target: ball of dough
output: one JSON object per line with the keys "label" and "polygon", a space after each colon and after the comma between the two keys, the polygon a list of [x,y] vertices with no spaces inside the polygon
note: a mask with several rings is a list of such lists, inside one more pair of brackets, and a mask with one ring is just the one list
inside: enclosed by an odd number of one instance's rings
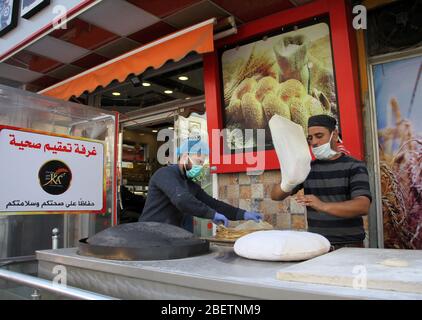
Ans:
{"label": "ball of dough", "polygon": [[310,259],[329,252],[331,246],[329,241],[321,235],[314,233],[298,231],[290,231],[271,230],[267,231],[259,231],[251,233],[240,238],[235,242],[234,249],[235,253],[240,256],[245,258],[258,260],[271,261],[300,261]]}

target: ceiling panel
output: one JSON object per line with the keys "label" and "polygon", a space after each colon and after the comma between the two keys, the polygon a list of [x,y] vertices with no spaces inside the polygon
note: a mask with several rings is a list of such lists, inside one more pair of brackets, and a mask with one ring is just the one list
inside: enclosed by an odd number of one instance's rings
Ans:
{"label": "ceiling panel", "polygon": [[242,21],[247,22],[258,19],[277,12],[282,10],[289,9],[295,6],[288,0],[222,0],[213,0],[213,2],[231,13]]}
{"label": "ceiling panel", "polygon": [[83,68],[72,65],[64,65],[60,67],[59,67],[52,71],[46,74],[48,75],[55,78],[63,80],[74,76],[86,70],[83,69]]}
{"label": "ceiling panel", "polygon": [[134,40],[135,40],[141,44],[145,44],[167,35],[176,31],[177,31],[177,29],[164,22],[159,22],[128,36],[130,38]]}
{"label": "ceiling panel", "polygon": [[15,66],[33,71],[42,73],[46,73],[64,64],[63,63],[49,58],[43,57],[28,51],[23,50],[18,53],[4,62]]}
{"label": "ceiling panel", "polygon": [[27,47],[27,51],[29,51],[45,57],[60,61],[64,63],[69,63],[89,53],[89,50],[80,47],[64,41],[48,36],[47,36],[32,44],[31,46]]}
{"label": "ceiling panel", "polygon": [[112,42],[96,50],[95,52],[110,59],[112,59],[118,56],[128,52],[139,47],[141,45],[138,42],[127,38],[119,38],[119,39]]}
{"label": "ceiling panel", "polygon": [[288,0],[296,6],[299,6],[313,1],[315,0]]}
{"label": "ceiling panel", "polygon": [[103,63],[108,61],[109,60],[105,57],[95,53],[92,53],[82,58],[75,61],[71,64],[79,67],[81,68],[88,69],[89,69]]}
{"label": "ceiling panel", "polygon": [[124,36],[131,34],[138,31],[159,21],[160,19],[134,5],[124,0],[104,0],[86,12],[79,16],[79,18],[119,35]]}
{"label": "ceiling panel", "polygon": [[102,46],[120,37],[119,36],[102,28],[96,26],[80,19],[77,18],[70,21],[67,25],[67,29],[59,29],[52,32],[50,36],[73,44],[83,48],[92,50]]}
{"label": "ceiling panel", "polygon": [[4,63],[0,63],[0,73],[2,77],[7,79],[24,83],[27,83],[32,81],[42,76],[42,73],[40,73],[21,68]]}
{"label": "ceiling panel", "polygon": [[11,87],[17,88],[21,88],[23,84],[22,82],[15,81],[3,78],[0,77],[0,84],[5,85]]}
{"label": "ceiling panel", "polygon": [[153,1],[149,0],[126,0],[135,5],[156,16],[162,18],[172,14],[178,11],[180,11],[191,5],[196,4],[202,0],[162,0],[156,1],[158,0]]}
{"label": "ceiling panel", "polygon": [[51,86],[59,82],[61,80],[52,77],[50,76],[45,75],[35,80],[30,83],[31,85],[43,88]]}
{"label": "ceiling panel", "polygon": [[227,17],[231,15],[226,11],[220,8],[213,3],[209,1],[203,1],[197,4],[196,4],[163,19],[167,23],[177,28],[185,28],[204,21],[214,17],[217,18]]}

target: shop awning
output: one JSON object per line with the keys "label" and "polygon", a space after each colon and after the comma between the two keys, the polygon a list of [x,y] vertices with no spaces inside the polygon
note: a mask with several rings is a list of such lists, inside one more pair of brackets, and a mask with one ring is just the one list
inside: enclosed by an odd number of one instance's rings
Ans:
{"label": "shop awning", "polygon": [[148,67],[159,68],[168,60],[178,61],[185,57],[189,52],[194,51],[200,54],[214,51],[213,26],[215,19],[210,19],[157,40],[125,54],[68,79],[43,90],[37,93],[44,95],[66,100],[73,96],[80,96],[84,91],[92,92],[100,86],[105,87],[115,80],[122,82],[131,74],[139,75],[145,71]]}

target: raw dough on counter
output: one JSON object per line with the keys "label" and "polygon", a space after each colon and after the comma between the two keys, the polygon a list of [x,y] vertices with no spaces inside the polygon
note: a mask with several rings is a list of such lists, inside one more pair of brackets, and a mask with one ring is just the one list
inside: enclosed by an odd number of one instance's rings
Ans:
{"label": "raw dough on counter", "polygon": [[268,230],[273,229],[273,226],[267,222],[261,220],[258,222],[256,222],[252,220],[248,220],[248,221],[242,223],[238,225],[233,229],[238,230]]}
{"label": "raw dough on counter", "polygon": [[236,240],[234,247],[235,253],[242,257],[250,259],[270,261],[300,261],[310,259],[329,252],[331,245],[329,241],[324,237],[318,234],[314,233],[299,231],[290,231],[270,230],[268,231],[258,231],[244,236]]}
{"label": "raw dough on counter", "polygon": [[242,223],[233,228],[228,228],[223,225],[219,225],[217,228],[216,239],[223,240],[236,240],[241,237],[247,234],[258,231],[267,230],[272,230],[273,226],[267,222],[260,220],[260,222],[256,222],[252,220],[247,221]]}
{"label": "raw dough on counter", "polygon": [[404,260],[393,258],[389,259],[386,259],[379,263],[382,265],[392,267],[408,267],[409,265],[409,263],[405,260]]}

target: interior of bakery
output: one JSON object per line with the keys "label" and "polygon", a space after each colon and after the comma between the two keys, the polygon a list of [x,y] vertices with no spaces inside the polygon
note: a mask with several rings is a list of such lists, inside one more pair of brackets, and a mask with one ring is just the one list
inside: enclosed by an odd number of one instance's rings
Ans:
{"label": "interior of bakery", "polygon": [[[151,176],[160,168],[174,161],[174,151],[181,137],[189,135],[199,130],[203,134],[207,134],[207,128],[204,98],[203,71],[202,56],[193,52],[178,62],[169,60],[160,68],[156,69],[150,68],[140,75],[129,75],[122,83],[116,80],[104,88],[97,89],[93,94],[86,93],[77,98],[72,98],[79,102],[85,101],[94,105],[98,104],[104,110],[119,112],[120,121],[118,167],[118,184],[119,192],[118,221],[121,223],[136,222],[141,213],[148,193],[148,186]],[[157,154],[161,146],[173,143],[172,147],[164,155],[169,159],[165,162],[159,160]],[[158,137],[164,129],[170,136],[163,139]],[[207,191],[212,192],[208,183]]]}

